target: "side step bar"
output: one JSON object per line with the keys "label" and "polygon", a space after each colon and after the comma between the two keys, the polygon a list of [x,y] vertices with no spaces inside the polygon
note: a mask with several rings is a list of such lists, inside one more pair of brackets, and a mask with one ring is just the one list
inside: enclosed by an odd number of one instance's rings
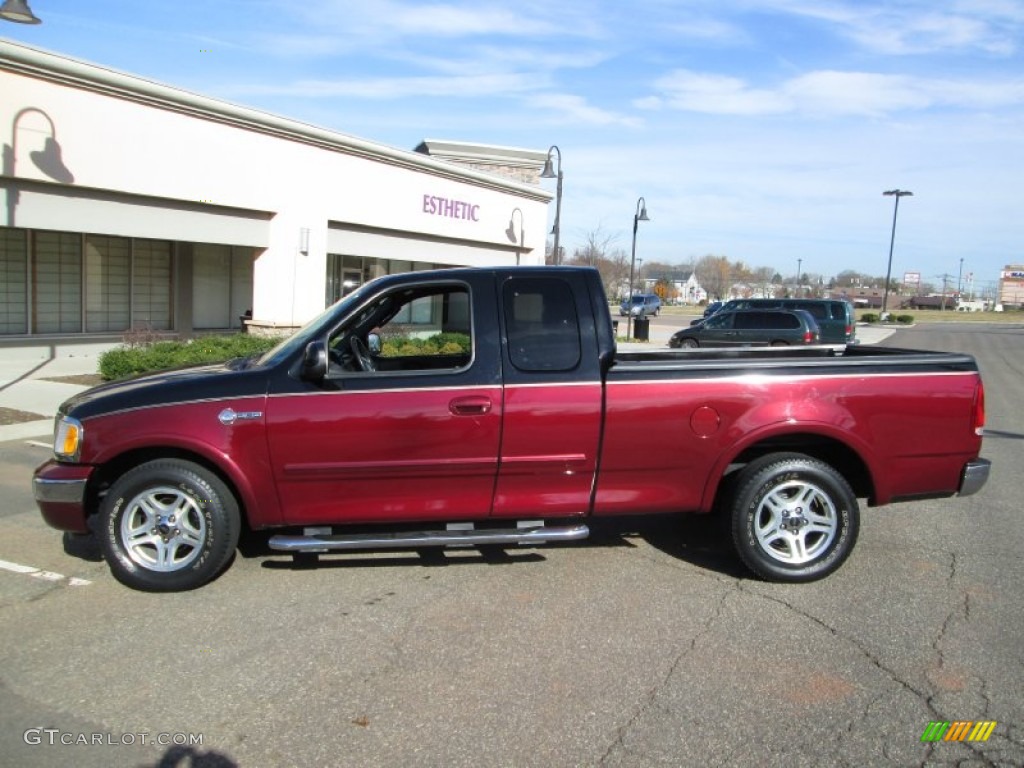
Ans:
{"label": "side step bar", "polygon": [[442,530],[371,534],[338,534],[319,533],[312,535],[274,535],[269,540],[269,547],[275,550],[292,552],[338,550],[354,550],[456,546],[470,546],[504,544],[528,545],[579,540],[589,537],[589,528],[583,524],[567,527],[541,527],[509,529]]}

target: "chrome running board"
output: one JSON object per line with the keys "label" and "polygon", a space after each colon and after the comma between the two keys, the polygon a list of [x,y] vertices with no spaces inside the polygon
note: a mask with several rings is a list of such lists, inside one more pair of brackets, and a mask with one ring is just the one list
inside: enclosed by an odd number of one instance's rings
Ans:
{"label": "chrome running board", "polygon": [[269,547],[275,550],[293,552],[339,550],[356,550],[456,546],[466,547],[501,544],[530,545],[586,539],[589,535],[589,528],[583,524],[567,527],[533,527],[510,529],[457,529],[368,534],[342,534],[318,533],[303,535],[274,535],[269,540]]}

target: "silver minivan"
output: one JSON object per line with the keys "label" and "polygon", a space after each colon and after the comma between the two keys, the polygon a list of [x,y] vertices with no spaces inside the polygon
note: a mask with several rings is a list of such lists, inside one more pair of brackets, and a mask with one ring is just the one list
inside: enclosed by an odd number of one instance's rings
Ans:
{"label": "silver minivan", "polygon": [[621,317],[630,314],[634,316],[658,316],[661,306],[661,299],[655,294],[636,294],[630,299],[624,300],[620,306],[619,313]]}

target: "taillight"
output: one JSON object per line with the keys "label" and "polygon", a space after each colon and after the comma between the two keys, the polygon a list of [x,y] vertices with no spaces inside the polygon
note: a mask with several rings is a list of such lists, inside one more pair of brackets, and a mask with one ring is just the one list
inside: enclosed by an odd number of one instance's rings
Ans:
{"label": "taillight", "polygon": [[813,332],[809,331],[805,331],[804,336],[804,343],[811,344],[814,340],[814,336]]}
{"label": "taillight", "polygon": [[983,383],[979,380],[975,394],[974,408],[973,427],[974,433],[978,436],[982,436],[984,432],[985,418],[985,406],[984,387]]}
{"label": "taillight", "polygon": [[850,337],[853,331],[853,326],[851,325],[846,325],[845,330],[845,336]]}

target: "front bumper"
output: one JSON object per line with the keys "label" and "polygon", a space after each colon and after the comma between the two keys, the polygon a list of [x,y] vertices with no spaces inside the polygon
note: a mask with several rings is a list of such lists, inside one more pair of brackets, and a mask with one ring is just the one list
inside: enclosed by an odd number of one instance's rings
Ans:
{"label": "front bumper", "polygon": [[86,496],[89,478],[94,468],[87,465],[71,465],[63,464],[51,459],[36,469],[33,478],[33,493],[44,520],[51,526],[59,530],[81,533],[90,533],[87,523]]}
{"label": "front bumper", "polygon": [[966,496],[974,494],[984,486],[989,476],[991,465],[989,460],[979,458],[967,463],[962,471],[959,490],[958,492],[960,496]]}

